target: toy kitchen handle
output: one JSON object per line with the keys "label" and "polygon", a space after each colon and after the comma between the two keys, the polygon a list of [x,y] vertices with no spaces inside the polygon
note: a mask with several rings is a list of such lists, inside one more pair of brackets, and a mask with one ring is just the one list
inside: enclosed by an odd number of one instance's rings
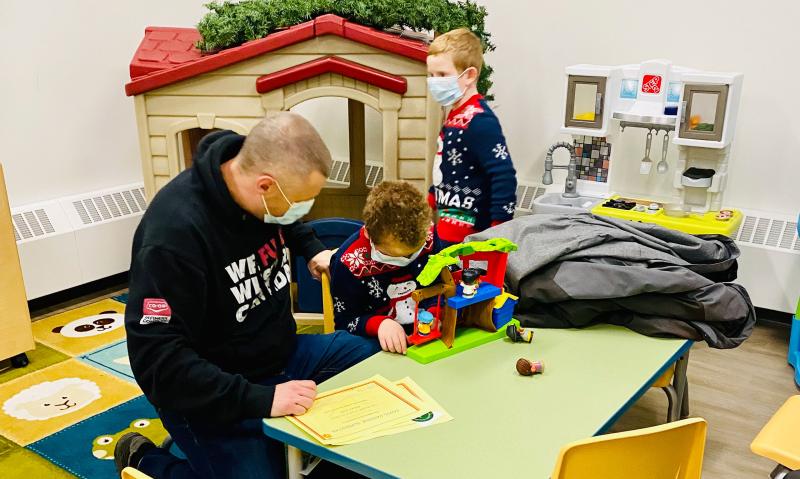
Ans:
{"label": "toy kitchen handle", "polygon": [[681,104],[681,121],[682,123],[686,121],[686,117],[687,101],[682,101]]}
{"label": "toy kitchen handle", "polygon": [[603,93],[597,91],[596,95],[595,110],[595,114],[601,114],[602,110],[602,101]]}

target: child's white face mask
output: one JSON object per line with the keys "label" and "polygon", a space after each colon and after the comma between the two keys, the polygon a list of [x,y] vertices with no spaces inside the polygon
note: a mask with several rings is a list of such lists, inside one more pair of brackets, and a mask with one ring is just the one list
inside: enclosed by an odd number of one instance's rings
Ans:
{"label": "child's white face mask", "polygon": [[386,255],[377,249],[372,241],[370,239],[371,253],[372,259],[381,263],[402,267],[406,266],[416,260],[421,253],[424,247],[424,243],[415,253],[408,257],[397,257]]}
{"label": "child's white face mask", "polygon": [[464,91],[459,87],[458,80],[468,70],[464,70],[459,76],[435,77],[428,77],[427,82],[430,93],[434,100],[444,106],[450,106],[460,99],[464,95]]}

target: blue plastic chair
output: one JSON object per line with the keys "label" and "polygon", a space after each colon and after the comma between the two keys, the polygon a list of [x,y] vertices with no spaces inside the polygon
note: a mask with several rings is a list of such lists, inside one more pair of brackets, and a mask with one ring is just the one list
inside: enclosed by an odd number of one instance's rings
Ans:
{"label": "blue plastic chair", "polygon": [[[323,313],[322,296],[322,288],[319,281],[314,280],[307,268],[307,261],[303,256],[294,257],[294,268],[297,285],[297,304],[300,311],[306,313]],[[333,249],[337,248],[353,234],[359,230],[364,224],[360,221],[343,218],[326,218],[310,221],[306,224],[310,225],[326,248]]]}

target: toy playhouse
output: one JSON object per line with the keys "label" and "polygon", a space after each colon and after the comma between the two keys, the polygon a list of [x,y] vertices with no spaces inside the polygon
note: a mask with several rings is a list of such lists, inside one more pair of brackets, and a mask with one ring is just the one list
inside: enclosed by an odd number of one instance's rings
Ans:
{"label": "toy playhouse", "polygon": [[[404,179],[423,189],[427,187],[441,120],[441,108],[428,96],[426,82],[427,43],[353,23],[335,15],[323,15],[309,21],[220,52],[204,55],[194,46],[201,36],[194,28],[148,27],[130,65],[131,80],[125,87],[127,95],[134,97],[145,187],[150,198],[172,178],[190,165],[199,139],[213,129],[229,129],[245,135],[267,112],[289,109],[305,101],[325,97],[348,98],[350,154],[349,187],[325,188],[309,218],[330,217],[359,217],[368,191],[364,162],[382,164],[384,179]],[[378,111],[382,119],[382,158],[365,158],[364,107]]]}
{"label": "toy playhouse", "polygon": [[[669,60],[651,60],[638,64],[615,66],[575,64],[566,68],[565,99],[560,131],[573,135],[573,142],[563,145],[572,152],[575,183],[581,180],[585,189],[611,198],[594,206],[591,211],[595,214],[657,224],[693,234],[712,233],[734,235],[743,217],[739,211],[723,208],[723,195],[727,181],[730,149],[734,134],[743,78],[741,73],[705,72],[674,65]],[[639,139],[646,134],[644,157],[623,158],[622,142]],[[662,191],[659,198],[631,198],[627,192],[635,182],[640,192]],[[670,165],[666,160],[670,145],[678,146],[677,164]],[[547,159],[553,167],[550,153]]]}
{"label": "toy playhouse", "polygon": [[[425,287],[411,294],[417,305],[417,312],[414,323],[414,330],[408,341],[415,346],[408,349],[408,356],[421,363],[427,363],[505,336],[503,327],[510,323],[517,298],[504,290],[504,279],[509,252],[516,250],[517,245],[504,238],[496,238],[491,240],[453,245],[430,257],[425,267],[416,280]],[[426,310],[419,305],[436,298],[434,306]]]}

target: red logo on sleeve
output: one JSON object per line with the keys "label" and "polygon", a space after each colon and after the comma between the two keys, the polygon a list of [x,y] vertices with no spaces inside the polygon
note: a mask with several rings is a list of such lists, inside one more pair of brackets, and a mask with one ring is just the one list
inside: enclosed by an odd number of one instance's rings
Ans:
{"label": "red logo on sleeve", "polygon": [[171,316],[171,309],[166,300],[159,298],[145,298],[143,304],[143,315],[139,323],[145,325],[155,322],[169,323]]}

